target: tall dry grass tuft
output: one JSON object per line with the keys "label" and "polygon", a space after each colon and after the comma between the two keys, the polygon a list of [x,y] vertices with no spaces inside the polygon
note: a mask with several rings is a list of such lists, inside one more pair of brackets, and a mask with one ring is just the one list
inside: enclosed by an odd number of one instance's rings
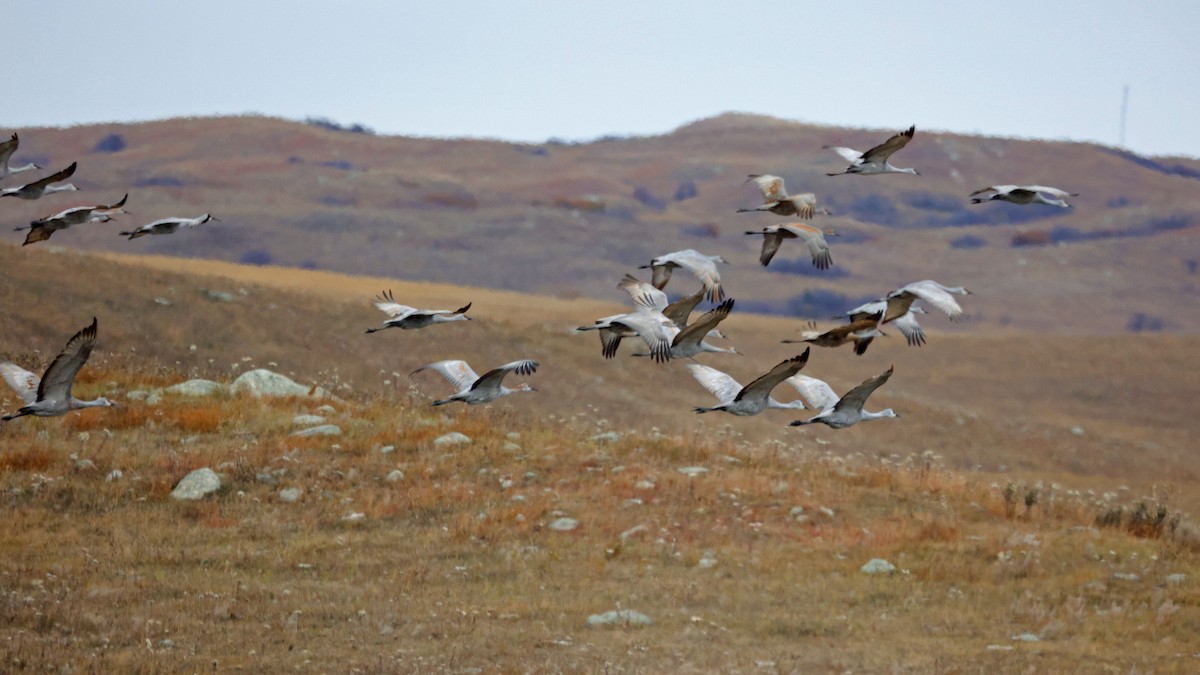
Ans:
{"label": "tall dry grass tuft", "polygon": [[7,444],[4,450],[0,450],[0,471],[9,472],[44,472],[59,459],[58,452],[47,446],[39,445],[31,446],[27,445]]}

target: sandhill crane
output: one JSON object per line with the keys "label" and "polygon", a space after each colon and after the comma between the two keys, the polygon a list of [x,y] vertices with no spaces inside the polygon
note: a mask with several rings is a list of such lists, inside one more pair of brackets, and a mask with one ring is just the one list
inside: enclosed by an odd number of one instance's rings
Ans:
{"label": "sandhill crane", "polygon": [[[926,343],[925,336],[922,329],[916,319],[915,314],[926,314],[925,310],[918,306],[912,305],[905,314],[893,320],[892,324],[905,336],[907,343],[911,346],[920,346]],[[861,305],[836,318],[846,317],[851,323],[875,316],[880,316],[886,311],[887,301],[882,299]]]}
{"label": "sandhill crane", "polygon": [[816,322],[810,322],[808,329],[801,331],[801,339],[783,339],[781,343],[808,343],[816,346],[834,348],[853,343],[855,355],[860,355],[864,354],[872,340],[876,337],[886,335],[878,328],[881,315],[876,314],[823,332],[816,329]]}
{"label": "sandhill crane", "polygon": [[796,216],[803,219],[810,219],[817,213],[832,215],[826,208],[816,208],[816,197],[814,193],[806,193],[789,196],[786,190],[783,178],[771,174],[757,175],[751,174],[746,181],[755,183],[762,195],[763,203],[755,208],[739,208],[736,212],[768,212],[782,216]]}
{"label": "sandhill crane", "polygon": [[177,217],[161,219],[142,226],[132,231],[125,231],[118,233],[123,236],[127,236],[130,240],[148,235],[160,235],[171,234],[182,228],[190,228],[211,221],[221,222],[215,217],[207,213],[194,218]]}
{"label": "sandhill crane", "polygon": [[720,403],[711,407],[696,407],[694,412],[701,413],[720,410],[737,416],[754,416],[767,409],[804,409],[804,403],[800,398],[784,404],[770,396],[771,391],[782,382],[789,381],[806,365],[810,352],[809,348],[802,354],[782,362],[743,388],[734,378],[719,370],[699,364],[688,364],[689,369],[696,380],[718,398]]}
{"label": "sandhill crane", "polygon": [[[736,349],[717,347],[703,340],[723,320],[728,316],[732,309],[735,301],[731,298],[724,301],[714,309],[707,312],[694,322],[681,330],[676,326],[665,326],[664,331],[669,340],[669,358],[690,358],[704,352],[740,354]],[[634,356],[655,356],[653,351],[649,353],[634,352]]]}
{"label": "sandhill crane", "polygon": [[[983,188],[975,191],[970,194],[972,204],[977,204],[989,201],[1006,201],[1011,203],[1024,205],[1034,203],[1043,204],[1065,208],[1072,206],[1064,201],[1065,197],[1078,196],[1078,193],[1071,193],[1057,188],[1038,185],[1017,186],[1013,185],[997,185]],[[995,193],[987,196],[979,196],[989,192]],[[1049,194],[1053,199],[1045,197]]]}
{"label": "sandhill crane", "polygon": [[874,174],[901,173],[919,175],[918,170],[911,168],[897,168],[888,161],[891,155],[904,147],[913,137],[915,133],[915,124],[907,130],[896,134],[886,141],[870,149],[863,154],[849,148],[833,146],[822,146],[834,151],[852,164],[842,172],[826,174],[832,176],[847,174],[870,175]]}
{"label": "sandhill crane", "polygon": [[760,230],[745,231],[748,236],[760,234],[764,237],[759,260],[763,266],[767,266],[778,250],[784,239],[799,238],[806,244],[811,254],[813,265],[819,269],[827,269],[833,265],[828,242],[825,240],[825,235],[839,236],[834,229],[820,228],[802,223],[786,223],[767,226]]}
{"label": "sandhill crane", "polygon": [[74,191],[79,188],[70,183],[59,185],[51,185],[65,180],[72,176],[76,169],[78,163],[74,162],[66,168],[54,174],[21,186],[13,188],[7,188],[0,191],[0,197],[15,197],[27,200],[33,200],[38,199],[47,194],[64,191]]}
{"label": "sandhill crane", "polygon": [[10,175],[31,170],[39,170],[43,167],[33,163],[28,163],[22,166],[12,167],[9,162],[19,145],[19,139],[17,134],[14,132],[9,140],[0,143],[0,179],[6,178]]}
{"label": "sandhill crane", "polygon": [[[606,358],[613,358],[622,339],[640,336],[650,349],[656,362],[663,362],[670,359],[671,331],[677,330],[677,324],[662,313],[668,308],[668,298],[664,292],[627,273],[617,287],[630,295],[635,305],[635,311],[601,318],[595,321],[593,325],[577,327],[577,331],[597,330],[602,344],[602,355]],[[685,313],[689,313],[692,308],[687,308]]]}
{"label": "sandhill crane", "polygon": [[27,415],[42,416],[58,416],[77,409],[114,405],[104,397],[89,401],[78,400],[70,394],[74,379],[89,357],[97,338],[97,321],[95,316],[90,326],[78,331],[49,365],[40,379],[33,373],[11,363],[0,363],[0,374],[8,385],[18,393],[25,405],[14,413],[0,417],[0,420],[7,421]]}
{"label": "sandhill crane", "polygon": [[[689,296],[684,296],[669,304],[667,294],[648,283],[640,280],[627,273],[617,287],[630,295],[637,307],[660,312],[678,328],[682,330],[688,326],[691,313],[703,298],[705,294],[704,288]],[[720,331],[714,328],[707,333],[709,337],[725,337]]]}
{"label": "sandhill crane", "polygon": [[435,370],[459,390],[446,399],[433,401],[433,407],[457,401],[472,405],[482,404],[516,392],[537,391],[525,382],[511,389],[502,385],[502,380],[510,371],[525,376],[534,373],[539,365],[536,361],[525,359],[506,364],[489,371],[482,376],[478,376],[464,360],[444,360],[428,364],[411,372],[410,377],[424,370]]}
{"label": "sandhill crane", "polygon": [[599,330],[603,357],[609,359],[613,358],[622,339],[636,335],[642,338],[650,350],[649,354],[655,362],[666,362],[671,358],[672,332],[679,329],[659,311],[638,310],[634,312],[606,317],[599,319],[591,326],[578,326],[577,331]]}
{"label": "sandhill crane", "polygon": [[893,291],[886,296],[887,309],[880,324],[885,324],[898,320],[906,314],[915,300],[920,299],[941,310],[953,321],[957,320],[963,311],[950,294],[968,295],[972,293],[962,287],[948,287],[930,279],[909,284]]}
{"label": "sandhill crane", "polygon": [[712,302],[718,302],[725,298],[720,282],[720,276],[715,263],[729,264],[721,257],[705,255],[690,248],[658,256],[648,265],[642,266],[638,269],[652,269],[652,284],[660,290],[665,287],[671,276],[673,270],[678,267],[686,269],[702,281],[708,298]]}
{"label": "sandhill crane", "polygon": [[369,334],[390,328],[399,328],[403,330],[418,329],[438,323],[472,320],[465,313],[470,309],[471,303],[456,310],[421,310],[395,302],[391,291],[387,290],[381,293],[374,303],[376,307],[390,316],[384,323],[382,327],[368,329],[364,332]]}
{"label": "sandhill crane", "polygon": [[74,225],[93,222],[109,222],[113,214],[120,213],[126,213],[122,208],[127,201],[128,193],[119,202],[109,205],[80,206],[64,210],[56,214],[32,221],[29,227],[17,227],[15,231],[30,230],[22,246],[47,240],[57,231],[67,229]]}
{"label": "sandhill crane", "polygon": [[851,426],[859,422],[899,416],[890,408],[874,413],[863,410],[863,405],[874,391],[888,381],[894,370],[893,366],[883,373],[866,380],[839,399],[828,384],[818,379],[802,375],[795,376],[796,385],[802,396],[812,408],[822,411],[807,420],[798,420],[791,422],[789,426],[801,426],[816,423],[822,423],[834,429],[839,429]]}

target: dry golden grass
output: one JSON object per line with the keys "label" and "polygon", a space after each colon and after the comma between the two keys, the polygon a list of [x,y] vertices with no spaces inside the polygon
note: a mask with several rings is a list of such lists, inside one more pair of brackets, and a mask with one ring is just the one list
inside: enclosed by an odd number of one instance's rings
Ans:
{"label": "dry golden grass", "polygon": [[[11,311],[0,316],[0,356],[37,367],[95,312],[100,318],[100,344],[79,380],[80,396],[108,395],[122,405],[51,419],[22,418],[0,429],[0,646],[0,668],[129,672],[173,670],[454,671],[812,672],[817,671],[1191,671],[1200,648],[1195,479],[1192,356],[1195,337],[1089,338],[932,336],[923,350],[885,343],[858,360],[845,353],[815,352],[808,371],[842,388],[895,362],[897,374],[872,402],[900,409],[904,417],[843,430],[788,429],[780,412],[744,419],[690,413],[709,396],[674,364],[652,370],[627,356],[604,362],[593,337],[568,332],[616,307],[595,301],[528,296],[382,279],[156,259],[139,263],[0,247],[0,296]],[[320,405],[315,401],[165,397],[153,405],[125,396],[200,376],[226,381],[253,367],[267,367],[335,392],[339,438],[293,438],[291,419]],[[407,372],[427,361],[463,356],[478,368],[528,355],[543,361],[531,381],[540,389],[485,407],[428,407],[448,386],[436,377],[408,379]],[[476,321],[413,333],[359,334],[380,320],[369,299],[385,287],[422,305],[455,306],[474,300]],[[727,329],[748,358],[710,362],[744,379],[788,355],[776,341],[796,327],[782,320],[736,314]],[[223,474],[223,490],[199,503],[178,504],[168,495],[181,476],[205,465]],[[646,628],[587,629],[587,616],[619,607],[645,611],[656,623]],[[469,446],[438,450],[432,440],[453,429],[474,438]],[[858,567],[879,556],[901,568],[884,577],[862,575]],[[579,520],[571,533],[548,528],[561,515]],[[280,489],[300,488],[297,504],[282,503]],[[96,287],[128,290],[96,303]],[[233,302],[209,299],[206,289],[231,292]],[[694,479],[677,471],[688,465],[710,469]],[[54,294],[37,285],[45,278],[62,279]],[[622,434],[615,443],[592,440],[608,430]],[[1131,410],[1131,392],[1149,405]]]}
{"label": "dry golden grass", "polygon": [[[1046,484],[994,482],[990,476],[949,470],[935,454],[881,457],[727,438],[630,433],[613,442],[592,441],[597,421],[586,417],[532,427],[506,407],[431,409],[422,397],[368,395],[334,403],[342,437],[292,439],[289,419],[320,402],[225,397],[128,404],[156,421],[139,428],[111,429],[128,409],[91,410],[4,428],[0,486],[5,514],[0,547],[2,669],[150,672],[163,670],[448,671],[583,671],[688,672],[853,670],[1090,672],[1102,667],[1181,672],[1193,670],[1200,612],[1200,549],[1163,528],[1155,532],[1097,526],[1095,520],[1116,508],[1140,512],[1134,501]],[[200,502],[179,503],[167,495],[178,478],[203,465],[223,474],[222,491]],[[648,627],[587,628],[587,616],[620,607],[643,611],[655,621]],[[448,450],[434,448],[431,439],[451,429],[470,435],[473,443]],[[900,568],[892,575],[865,576],[857,568],[878,556]],[[223,421],[186,439],[180,420],[215,418]],[[579,520],[576,530],[558,533],[547,526],[562,515]],[[280,488],[302,489],[298,504],[281,503]],[[74,430],[84,417],[101,421],[85,434]],[[677,471],[701,465],[710,472],[693,478]],[[111,372],[131,385],[140,374]]]}

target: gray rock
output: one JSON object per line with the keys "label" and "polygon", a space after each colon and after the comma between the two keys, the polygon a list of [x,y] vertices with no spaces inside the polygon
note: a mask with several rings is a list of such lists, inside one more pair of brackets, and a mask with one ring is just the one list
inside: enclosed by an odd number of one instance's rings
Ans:
{"label": "gray rock", "polygon": [[1042,639],[1037,635],[1029,632],[1013,635],[1011,639],[1015,641],[1028,642],[1038,642]]}
{"label": "gray rock", "polygon": [[653,623],[649,616],[634,610],[623,609],[619,610],[613,610],[600,614],[590,615],[587,620],[588,627],[621,626],[647,626]]}
{"label": "gray rock", "polygon": [[268,472],[258,472],[255,477],[257,482],[269,485],[273,485],[277,484],[279,479],[275,474]]}
{"label": "gray rock", "polygon": [[336,436],[341,435],[341,430],[337,425],[329,424],[298,430],[289,435],[296,437],[329,436]]}
{"label": "gray rock", "polygon": [[311,426],[323,424],[326,421],[324,417],[317,415],[302,414],[294,417],[291,423],[295,426]]}
{"label": "gray rock", "polygon": [[1170,584],[1179,584],[1185,581],[1186,575],[1179,573],[1175,573],[1165,577],[1165,581]]}
{"label": "gray rock", "polygon": [[386,445],[380,448],[380,453],[385,454],[390,454],[395,452],[395,445]]}
{"label": "gray rock", "polygon": [[247,392],[256,397],[286,397],[290,396],[323,398],[329,394],[321,387],[308,387],[297,383],[285,376],[265,369],[255,369],[242,374],[230,386],[230,392],[235,393]]}
{"label": "gray rock", "polygon": [[388,474],[386,478],[387,482],[398,482],[404,478],[404,474],[400,469],[395,469]]}
{"label": "gray rock", "polygon": [[80,459],[75,461],[75,471],[91,471],[96,469],[95,463],[89,459]]}
{"label": "gray rock", "polygon": [[303,492],[298,488],[293,487],[280,490],[278,493],[278,498],[280,502],[287,503],[296,503],[300,498]]}
{"label": "gray rock", "polygon": [[601,433],[595,435],[591,437],[591,441],[602,443],[614,443],[620,440],[621,436],[617,431],[610,431],[609,432]]}
{"label": "gray rock", "polygon": [[889,574],[895,572],[896,567],[886,560],[877,558],[869,561],[860,568],[861,572],[867,574]]}
{"label": "gray rock", "polygon": [[457,431],[452,431],[436,438],[433,442],[434,447],[443,447],[467,444],[471,443],[471,438]]}
{"label": "gray rock", "polygon": [[192,471],[180,480],[171,493],[171,498],[183,500],[197,500],[220,489],[221,485],[219,477],[212,469],[206,467]]}
{"label": "gray rock", "polygon": [[696,466],[691,466],[687,467],[682,467],[677,469],[677,471],[690,477],[697,477],[708,473],[709,469],[704,467]]}
{"label": "gray rock", "polygon": [[210,299],[223,302],[231,302],[235,299],[234,295],[228,292],[220,291],[210,289],[206,291],[206,296]]}
{"label": "gray rock", "polygon": [[320,415],[331,415],[337,412],[335,408],[331,405],[325,404],[315,409],[314,413]]}
{"label": "gray rock", "polygon": [[194,379],[173,385],[164,389],[164,393],[186,396],[211,396],[217,394],[223,389],[223,385],[214,381],[203,379]]}
{"label": "gray rock", "polygon": [[131,390],[124,395],[127,400],[135,400],[140,401],[145,399],[149,394],[149,392],[145,390]]}
{"label": "gray rock", "polygon": [[1112,575],[1114,579],[1126,581],[1137,581],[1141,578],[1138,575],[1130,573],[1125,573],[1117,572]]}
{"label": "gray rock", "polygon": [[[108,482],[113,482],[119,480],[123,478],[123,472],[119,469],[114,469],[106,476],[105,481]],[[1170,579],[1168,576],[1168,582]]]}
{"label": "gray rock", "polygon": [[552,530],[565,532],[572,531],[578,527],[578,520],[567,517],[560,517],[548,524],[547,527]]}

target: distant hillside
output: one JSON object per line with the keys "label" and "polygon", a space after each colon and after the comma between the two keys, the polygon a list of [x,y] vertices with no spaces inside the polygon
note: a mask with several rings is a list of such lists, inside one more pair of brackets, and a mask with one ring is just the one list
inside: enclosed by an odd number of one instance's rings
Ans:
{"label": "distant hillside", "polygon": [[[78,193],[35,201],[0,200],[0,218],[12,228],[73,205],[115,200],[128,191],[130,216],[61,233],[39,247],[148,253],[340,271],[576,297],[617,300],[616,280],[657,254],[688,247],[726,257],[725,284],[746,310],[821,317],[910,281],[929,278],[966,286],[978,294],[963,332],[1006,327],[1023,331],[1080,334],[1200,330],[1200,315],[1177,311],[1191,302],[1200,280],[1200,166],[1192,159],[1143,157],[1093,144],[1040,142],[934,133],[921,129],[895,163],[919,168],[922,176],[825,176],[845,165],[824,143],[866,148],[913,121],[899,119],[894,130],[824,128],[754,115],[729,114],[699,121],[660,136],[530,145],[493,141],[382,137],[324,122],[308,124],[255,117],[169,120],[151,123],[20,130],[22,143],[14,161],[36,161],[54,169],[78,160]],[[770,268],[756,263],[759,240],[742,231],[781,220],[769,214],[735,214],[736,208],[756,204],[757,194],[742,182],[748,173],[782,174],[793,192],[812,191],[837,215],[820,222],[843,233],[833,241],[834,269],[814,271],[800,248],[786,245]],[[1079,193],[1073,209],[968,203],[967,193],[989,183],[1053,184]],[[161,217],[211,212],[222,220],[176,236],[123,240],[116,231]],[[22,236],[11,232],[5,240],[19,245]]]}

